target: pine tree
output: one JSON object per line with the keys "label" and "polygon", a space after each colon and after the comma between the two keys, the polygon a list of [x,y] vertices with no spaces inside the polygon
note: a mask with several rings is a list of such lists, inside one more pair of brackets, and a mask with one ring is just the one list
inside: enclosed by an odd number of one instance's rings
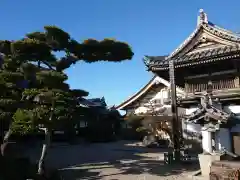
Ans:
{"label": "pine tree", "polygon": [[[0,116],[1,130],[1,134],[2,138],[0,139],[4,142],[7,142],[9,137],[12,133],[11,129],[7,128],[11,125],[12,121],[12,117],[18,108],[22,106],[21,99],[21,95],[24,89],[28,84],[27,85],[27,81],[24,80],[24,73],[23,73],[20,65],[21,63],[17,60],[15,56],[8,51],[11,47],[11,42],[9,41],[2,41],[0,44],[1,55],[0,62],[0,90],[1,88],[0,95]],[[8,131],[7,132],[4,137],[4,131]],[[1,147],[1,154],[3,153]]]}
{"label": "pine tree", "polygon": [[[1,116],[8,114],[4,117],[9,123],[9,135],[4,137],[4,141],[7,141],[12,131],[23,134],[28,133],[37,129],[41,129],[45,131],[45,141],[43,145],[42,153],[39,161],[38,170],[39,175],[44,173],[44,161],[49,144],[51,131],[55,125],[64,121],[70,121],[76,119],[81,109],[77,104],[77,98],[89,94],[81,90],[70,90],[69,85],[65,82],[68,78],[64,71],[72,65],[81,60],[91,63],[101,60],[106,61],[114,61],[116,62],[124,60],[131,59],[134,54],[128,44],[109,39],[105,39],[101,41],[91,39],[85,40],[82,44],[70,37],[70,35],[59,28],[54,26],[45,26],[43,32],[35,32],[27,34],[26,37],[17,41],[0,41],[0,51],[4,56],[3,67],[0,73],[0,80],[1,84],[5,89],[1,96],[0,102],[6,99],[11,100],[0,104],[2,108]],[[56,52],[62,52],[64,55],[60,57],[55,56]]]}

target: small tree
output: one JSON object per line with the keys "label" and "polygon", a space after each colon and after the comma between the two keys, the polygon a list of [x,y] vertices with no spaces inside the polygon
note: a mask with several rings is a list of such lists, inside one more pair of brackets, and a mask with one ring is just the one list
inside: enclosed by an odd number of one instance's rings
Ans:
{"label": "small tree", "polygon": [[[8,120],[12,122],[9,128],[8,134],[13,131],[24,134],[39,128],[45,130],[45,142],[43,146],[41,157],[39,161],[38,171],[39,175],[44,173],[44,161],[50,140],[50,133],[54,125],[62,120],[72,121],[77,116],[79,109],[76,102],[77,98],[87,94],[87,92],[70,90],[68,84],[64,83],[68,78],[64,71],[72,65],[81,60],[91,63],[101,60],[118,62],[123,60],[132,59],[133,53],[128,44],[110,39],[106,39],[99,41],[92,39],[88,39],[81,43],[71,38],[69,34],[57,27],[53,26],[44,26],[45,32],[35,32],[27,34],[25,38],[17,41],[0,41],[0,52],[5,56],[4,63],[14,64],[9,69],[9,73],[19,72],[18,76],[26,82],[28,86],[24,86],[25,90],[17,91],[19,87],[11,87],[18,92],[15,96],[9,95],[11,88],[6,89],[7,95],[1,95],[5,97],[16,97],[14,108],[11,107],[10,113],[3,108],[2,113],[8,112]],[[55,52],[61,52],[65,55],[61,57],[56,57]],[[13,85],[16,85],[16,80],[10,80]],[[2,84],[6,84],[5,78],[2,78]],[[5,136],[4,140],[7,141],[10,136]],[[19,105],[19,101],[23,103],[24,107]]]}
{"label": "small tree", "polygon": [[160,136],[164,133],[168,135],[169,137],[169,143],[171,146],[172,142],[172,133],[168,123],[171,121],[171,117],[167,115],[167,108],[163,105],[159,103],[155,103],[154,101],[149,101],[148,103],[144,104],[145,109],[146,107],[146,112],[141,114],[142,115],[134,114],[130,115],[128,118],[128,123],[135,129],[139,132],[144,132],[148,134],[145,138],[150,139],[149,143],[153,141],[155,138]]}
{"label": "small tree", "polygon": [[148,115],[143,122],[143,126],[147,128],[148,128],[149,133],[154,135],[158,137],[164,134],[165,133],[168,137],[170,147],[172,144],[172,135],[171,126],[169,126],[169,122],[171,124],[172,117],[167,114],[167,108],[162,104],[158,103],[154,103],[154,101],[150,101],[147,105],[147,106],[149,109],[149,113]]}
{"label": "small tree", "polygon": [[149,105],[147,106],[150,110],[149,115],[150,117],[147,118],[145,122],[145,124],[149,123],[152,128],[152,132],[155,134],[158,134],[159,131],[163,131],[164,132],[171,138],[171,131],[168,123],[170,119],[167,113],[166,114],[167,109],[164,105],[157,103],[149,102]]}

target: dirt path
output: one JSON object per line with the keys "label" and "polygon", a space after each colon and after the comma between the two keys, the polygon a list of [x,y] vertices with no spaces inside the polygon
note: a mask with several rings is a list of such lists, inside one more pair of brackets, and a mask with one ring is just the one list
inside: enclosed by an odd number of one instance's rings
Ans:
{"label": "dirt path", "polygon": [[99,144],[64,146],[53,147],[49,153],[48,164],[55,168],[58,168],[61,173],[66,180],[114,180],[148,180],[171,179],[186,180],[189,173],[198,169],[198,163],[187,165],[177,165],[173,166],[164,165],[163,160],[163,150],[159,149],[147,149],[136,145],[136,143],[130,143],[126,141],[121,141],[119,142]]}

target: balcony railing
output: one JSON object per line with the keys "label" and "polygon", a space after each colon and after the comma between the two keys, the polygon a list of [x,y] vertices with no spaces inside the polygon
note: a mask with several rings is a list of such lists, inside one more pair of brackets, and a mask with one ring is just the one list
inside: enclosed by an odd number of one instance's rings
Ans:
{"label": "balcony railing", "polygon": [[[236,88],[237,88],[237,84],[236,84],[234,79],[230,79],[228,80],[213,81],[212,83],[212,86],[213,90],[229,89]],[[199,92],[206,91],[207,87],[208,87],[208,83],[200,83],[198,84],[185,84],[185,92],[188,93]]]}

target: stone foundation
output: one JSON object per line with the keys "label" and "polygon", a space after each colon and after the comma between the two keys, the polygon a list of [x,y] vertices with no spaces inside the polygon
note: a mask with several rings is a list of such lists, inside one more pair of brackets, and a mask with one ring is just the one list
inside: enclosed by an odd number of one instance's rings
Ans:
{"label": "stone foundation", "polygon": [[199,157],[199,161],[201,170],[201,175],[207,177],[209,177],[210,172],[210,168],[212,164],[212,162],[217,161],[219,161],[221,157],[220,153],[218,156],[218,154],[214,155],[203,154],[199,154],[198,157]]}

